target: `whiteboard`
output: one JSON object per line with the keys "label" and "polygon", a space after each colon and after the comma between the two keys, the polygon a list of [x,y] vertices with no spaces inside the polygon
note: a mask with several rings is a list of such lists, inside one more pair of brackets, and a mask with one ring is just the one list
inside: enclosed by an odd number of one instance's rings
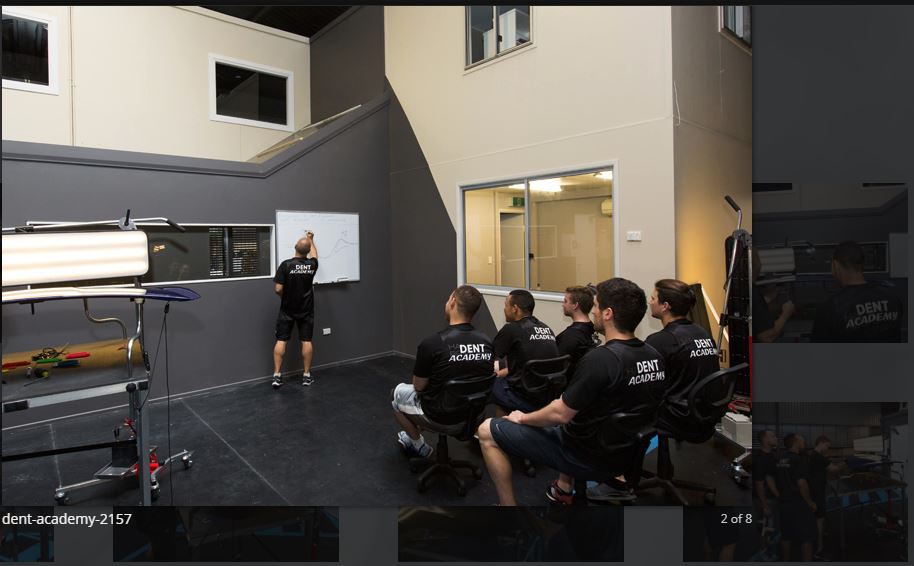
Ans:
{"label": "whiteboard", "polygon": [[314,282],[319,284],[349,281],[358,281],[360,277],[359,219],[358,213],[340,213],[276,210],[276,242],[277,266],[283,261],[294,256],[294,244],[309,231],[314,232],[314,243],[318,251],[319,266]]}

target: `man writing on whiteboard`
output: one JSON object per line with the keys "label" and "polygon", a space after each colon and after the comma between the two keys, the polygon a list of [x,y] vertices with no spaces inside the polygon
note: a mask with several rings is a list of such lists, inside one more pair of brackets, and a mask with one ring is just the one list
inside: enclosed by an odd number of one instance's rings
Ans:
{"label": "man writing on whiteboard", "polygon": [[287,343],[291,338],[293,327],[297,326],[300,340],[302,344],[303,369],[302,386],[310,386],[313,382],[310,371],[313,354],[312,340],[314,316],[313,282],[318,268],[317,249],[313,240],[314,234],[309,230],[306,235],[298,240],[294,246],[295,254],[293,258],[283,261],[279,266],[274,278],[275,292],[282,299],[276,325],[276,342],[273,350],[274,368],[272,386],[276,390],[283,384],[281,366]]}

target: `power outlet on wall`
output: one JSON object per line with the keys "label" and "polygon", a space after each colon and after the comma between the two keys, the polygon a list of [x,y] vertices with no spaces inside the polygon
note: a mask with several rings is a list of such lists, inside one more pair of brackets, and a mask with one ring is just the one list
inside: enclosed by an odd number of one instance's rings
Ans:
{"label": "power outlet on wall", "polygon": [[331,334],[331,328],[323,328],[323,335],[326,336]]}

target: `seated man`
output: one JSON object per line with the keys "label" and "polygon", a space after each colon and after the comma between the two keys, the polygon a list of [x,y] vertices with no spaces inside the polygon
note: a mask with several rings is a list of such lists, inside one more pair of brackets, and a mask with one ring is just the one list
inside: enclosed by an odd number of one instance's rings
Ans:
{"label": "seated man", "polygon": [[572,324],[556,336],[556,342],[559,356],[566,354],[570,356],[570,365],[568,369],[568,377],[572,375],[578,361],[593,348],[599,345],[599,340],[595,333],[594,325],[589,317],[593,304],[593,294],[587,287],[579,286],[566,287],[562,308],[564,315],[572,318]]}
{"label": "seated man", "polygon": [[527,361],[554,358],[559,356],[555,337],[551,328],[533,316],[535,301],[531,293],[525,290],[512,290],[505,300],[504,312],[506,323],[498,333],[493,342],[494,353],[497,365],[496,373],[497,377],[493,390],[493,395],[496,405],[496,414],[503,416],[516,409],[527,411],[532,411],[539,408],[534,400],[525,398],[520,382],[523,369]]}
{"label": "seated man", "polygon": [[491,340],[483,333],[475,329],[470,322],[482,303],[482,296],[476,288],[464,284],[453,291],[445,304],[445,311],[448,327],[426,338],[418,346],[411,384],[401,383],[394,389],[392,403],[397,421],[403,429],[398,433],[398,441],[408,454],[427,458],[432,452],[432,448],[421,435],[420,426],[426,419],[439,424],[455,424],[460,421],[442,411],[441,396],[445,383],[452,379],[466,379],[493,374],[493,358]]}
{"label": "seated man", "polygon": [[515,505],[509,454],[545,464],[559,471],[561,476],[547,488],[547,497],[552,501],[571,503],[574,477],[593,479],[614,477],[627,471],[638,449],[632,435],[616,428],[610,421],[611,414],[632,413],[635,426],[653,423],[665,386],[665,376],[662,358],[656,349],[634,337],[634,331],[643,318],[647,308],[645,292],[633,282],[620,278],[613,278],[599,283],[592,313],[595,329],[606,337],[606,343],[583,356],[563,395],[543,408],[532,413],[514,411],[505,418],[488,419],[477,429],[484,458],[495,485],[501,505]]}
{"label": "seated man", "polygon": [[896,343],[902,341],[902,328],[903,304],[898,294],[889,286],[882,282],[866,280],[864,276],[864,251],[857,242],[846,241],[839,244],[835,249],[831,265],[832,274],[842,289],[817,308],[811,340],[815,342],[865,342]]}

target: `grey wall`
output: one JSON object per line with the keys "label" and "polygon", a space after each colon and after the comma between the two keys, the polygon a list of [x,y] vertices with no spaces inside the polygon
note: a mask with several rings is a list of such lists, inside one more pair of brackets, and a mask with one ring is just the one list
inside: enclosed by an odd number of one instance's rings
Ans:
{"label": "grey wall", "polygon": [[[289,152],[264,165],[276,167],[298,153],[287,165],[260,175],[248,164],[149,156],[127,154],[98,150],[4,142],[2,205],[2,226],[20,225],[29,220],[81,221],[120,218],[129,207],[134,217],[166,216],[178,222],[221,223],[274,223],[276,209],[354,212],[360,213],[361,282],[320,286],[316,292],[315,366],[391,351],[392,306],[389,175],[386,97],[364,110],[342,118]],[[187,285],[203,297],[198,301],[172,304],[168,327],[172,394],[270,375],[274,326],[278,302],[269,279],[211,282]],[[117,337],[117,330],[87,323],[77,302],[64,302],[37,304],[35,317],[25,305],[6,305],[2,310],[3,350],[7,352]],[[3,415],[3,427],[125,402],[119,397]],[[147,346],[152,357],[160,328],[163,303],[148,304]],[[99,315],[132,315],[126,301],[94,300]],[[290,346],[285,369],[301,368],[299,348]],[[60,157],[30,162],[29,154],[57,153]],[[200,166],[202,172],[167,170],[188,164]],[[164,395],[163,379],[153,384],[153,396]],[[331,336],[320,336],[321,327],[332,327]],[[109,166],[93,165],[107,160]]]}
{"label": "grey wall", "polygon": [[[427,162],[405,114],[395,95],[392,91],[389,111],[390,129],[390,176],[392,227],[393,327],[394,348],[400,352],[413,353],[419,342],[427,335],[444,326],[443,306],[449,294],[457,284],[456,234],[441,198]],[[484,302],[473,322],[478,327],[493,337],[497,329]]]}
{"label": "grey wall", "polygon": [[383,6],[355,6],[311,38],[310,50],[311,58],[311,112],[312,122],[316,122],[371,99],[384,91],[385,85]]}

